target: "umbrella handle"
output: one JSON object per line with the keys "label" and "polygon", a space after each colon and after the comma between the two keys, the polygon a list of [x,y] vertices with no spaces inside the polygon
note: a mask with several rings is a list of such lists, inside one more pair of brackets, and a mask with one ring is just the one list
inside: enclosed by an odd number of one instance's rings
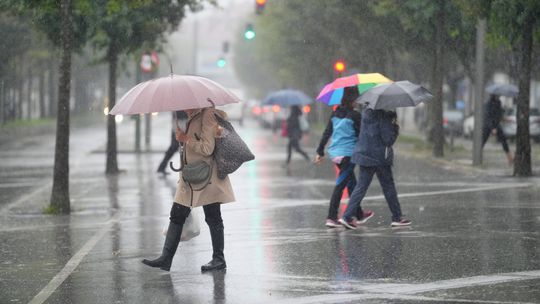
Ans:
{"label": "umbrella handle", "polygon": [[181,167],[177,169],[175,168],[172,161],[170,161],[169,164],[170,169],[175,172],[180,172],[182,169],[182,167]]}
{"label": "umbrella handle", "polygon": [[212,108],[215,108],[215,103],[209,98],[207,98],[207,100],[212,106]]}
{"label": "umbrella handle", "polygon": [[[169,167],[170,167],[172,171],[176,172],[180,172],[181,171],[183,167],[182,162],[182,157],[181,155],[180,158],[180,167],[178,169],[174,167],[173,163],[171,160],[169,163]],[[178,151],[182,156],[183,150],[183,146],[184,145],[180,144],[178,150]],[[176,121],[177,126],[178,128],[178,118]],[[176,118],[176,115],[175,116]]]}

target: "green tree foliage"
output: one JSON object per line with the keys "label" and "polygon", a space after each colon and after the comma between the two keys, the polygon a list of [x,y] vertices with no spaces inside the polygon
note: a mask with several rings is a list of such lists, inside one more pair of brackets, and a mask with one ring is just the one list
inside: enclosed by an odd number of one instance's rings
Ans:
{"label": "green tree foliage", "polygon": [[514,164],[514,175],[521,176],[532,176],[531,149],[529,131],[529,122],[531,66],[533,61],[533,51],[534,39],[540,35],[540,2],[532,0],[516,0],[512,1],[496,0],[492,0],[489,12],[489,21],[488,26],[491,28],[490,33],[502,44],[508,44],[512,46],[516,46],[516,51],[518,66],[519,94],[517,98],[517,117],[516,152]]}
{"label": "green tree foliage", "polygon": [[53,44],[61,49],[59,90],[58,98],[57,122],[53,184],[50,209],[59,212],[66,213],[70,211],[69,190],[69,145],[70,105],[71,59],[73,50],[83,45],[87,38],[87,30],[84,7],[86,0],[64,0],[60,1],[50,0],[24,0],[20,1],[12,0],[1,0],[0,7],[20,16],[24,16],[33,21],[37,29],[46,34]]}
{"label": "green tree foliage", "polygon": [[8,15],[5,12],[0,15],[0,37],[2,37],[2,42],[0,45],[0,79],[5,77],[5,73],[11,60],[16,56],[24,52],[29,48],[31,40],[30,39],[30,28],[25,24],[20,22],[18,19]]}
{"label": "green tree foliage", "polygon": [[[116,82],[119,57],[124,54],[129,54],[144,48],[154,49],[164,40],[164,33],[168,30],[176,28],[184,16],[186,7],[195,10],[200,8],[201,0],[153,0],[133,0],[129,1],[113,0],[96,0],[87,2],[86,10],[90,13],[90,23],[92,35],[92,43],[96,48],[105,50],[105,60],[109,66],[109,109],[115,106],[116,98]],[[117,161],[117,150],[116,127],[114,117],[109,115],[107,122],[107,151],[106,174],[115,174],[119,172]]]}
{"label": "green tree foliage", "polygon": [[[455,74],[458,67],[466,66],[466,74],[471,73],[471,56],[474,48],[474,28],[474,24],[461,18],[452,1],[409,0],[357,1],[336,0],[332,1],[314,0],[316,1],[276,1],[267,7],[264,16],[260,17],[256,25],[257,37],[252,41],[240,43],[251,44],[250,61],[258,63],[254,65],[245,61],[242,69],[242,61],[247,58],[243,56],[238,57],[240,74],[245,74],[244,79],[249,78],[254,69],[259,69],[271,75],[280,88],[287,86],[302,89],[315,96],[322,86],[336,77],[332,68],[333,63],[338,59],[344,59],[348,67],[346,74],[353,72],[380,72],[395,80],[406,79],[422,83],[429,82],[437,95],[430,117],[430,131],[434,144],[434,155],[442,157],[444,140],[442,125],[442,84],[447,70]],[[459,59],[463,65],[450,64]],[[442,19],[447,21],[441,24]]]}
{"label": "green tree foliage", "polygon": [[[254,69],[258,69],[274,78],[275,88],[294,87],[315,95],[324,84],[334,78],[333,64],[338,59],[344,59],[348,67],[348,71],[384,73],[392,68],[392,57],[398,41],[389,38],[399,25],[388,18],[376,17],[369,8],[373,1],[332,1],[316,0],[314,1],[276,1],[266,7],[264,16],[258,17],[255,27],[258,36],[252,41],[238,41],[241,45],[250,44],[249,49],[253,60],[245,60],[245,56],[236,56],[236,63],[241,75],[245,73],[244,79],[249,78]],[[253,66],[249,61],[258,63]]]}

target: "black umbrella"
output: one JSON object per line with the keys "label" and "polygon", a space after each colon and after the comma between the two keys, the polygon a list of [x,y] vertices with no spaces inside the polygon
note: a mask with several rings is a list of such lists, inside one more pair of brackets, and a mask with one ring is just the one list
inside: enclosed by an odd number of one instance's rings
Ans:
{"label": "black umbrella", "polygon": [[369,108],[389,110],[399,107],[404,107],[415,106],[422,102],[428,101],[434,97],[426,88],[408,81],[399,81],[397,82],[380,84],[363,93],[358,101],[359,103],[366,104]]}

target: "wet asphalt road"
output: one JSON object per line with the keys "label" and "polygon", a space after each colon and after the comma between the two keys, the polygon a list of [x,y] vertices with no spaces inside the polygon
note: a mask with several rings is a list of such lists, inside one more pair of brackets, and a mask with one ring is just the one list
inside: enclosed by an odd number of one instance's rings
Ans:
{"label": "wet asphalt road", "polygon": [[[377,181],[373,183],[362,206],[375,211],[375,217],[358,230],[326,229],[324,224],[335,173],[329,162],[317,167],[295,155],[289,173],[283,166],[285,155],[284,140],[251,122],[238,129],[258,159],[246,164],[231,177],[238,202],[224,205],[222,209],[225,227],[227,272],[200,274],[200,266],[211,259],[211,246],[208,228],[201,218],[201,235],[190,241],[181,243],[169,274],[140,264],[140,259],[159,256],[164,240],[161,231],[166,224],[177,177],[156,175],[155,171],[169,140],[169,116],[165,115],[155,120],[151,152],[132,153],[132,127],[128,121],[119,125],[119,165],[125,172],[115,177],[104,176],[105,123],[96,128],[76,128],[72,131],[71,150],[71,192],[73,213],[69,216],[51,216],[41,214],[50,195],[54,146],[53,135],[28,137],[0,145],[1,162],[0,167],[0,303],[366,303],[540,303],[540,186],[538,178],[521,179],[437,166],[428,159],[413,157],[414,151],[401,144],[396,147],[395,177],[404,214],[414,222],[411,228],[390,229],[390,215]],[[303,139],[303,146],[313,157],[317,136],[312,134]]]}

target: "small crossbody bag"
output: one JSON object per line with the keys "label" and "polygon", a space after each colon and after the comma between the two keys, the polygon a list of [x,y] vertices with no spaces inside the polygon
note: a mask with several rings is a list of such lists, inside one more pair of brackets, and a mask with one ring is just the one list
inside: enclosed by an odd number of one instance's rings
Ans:
{"label": "small crossbody bag", "polygon": [[[213,168],[213,160],[210,165],[205,161],[201,160],[186,164],[183,144],[181,144],[181,153],[180,161],[181,165],[180,169],[174,169],[171,161],[170,165],[172,170],[177,172],[181,171],[183,181],[189,184],[193,191],[200,191],[204,189],[210,182],[212,176]],[[197,188],[192,188],[195,183],[197,185],[201,184],[203,185]],[[189,122],[186,128],[186,134],[189,129]],[[198,139],[197,133],[194,135]],[[212,158],[214,155],[212,153]]]}

